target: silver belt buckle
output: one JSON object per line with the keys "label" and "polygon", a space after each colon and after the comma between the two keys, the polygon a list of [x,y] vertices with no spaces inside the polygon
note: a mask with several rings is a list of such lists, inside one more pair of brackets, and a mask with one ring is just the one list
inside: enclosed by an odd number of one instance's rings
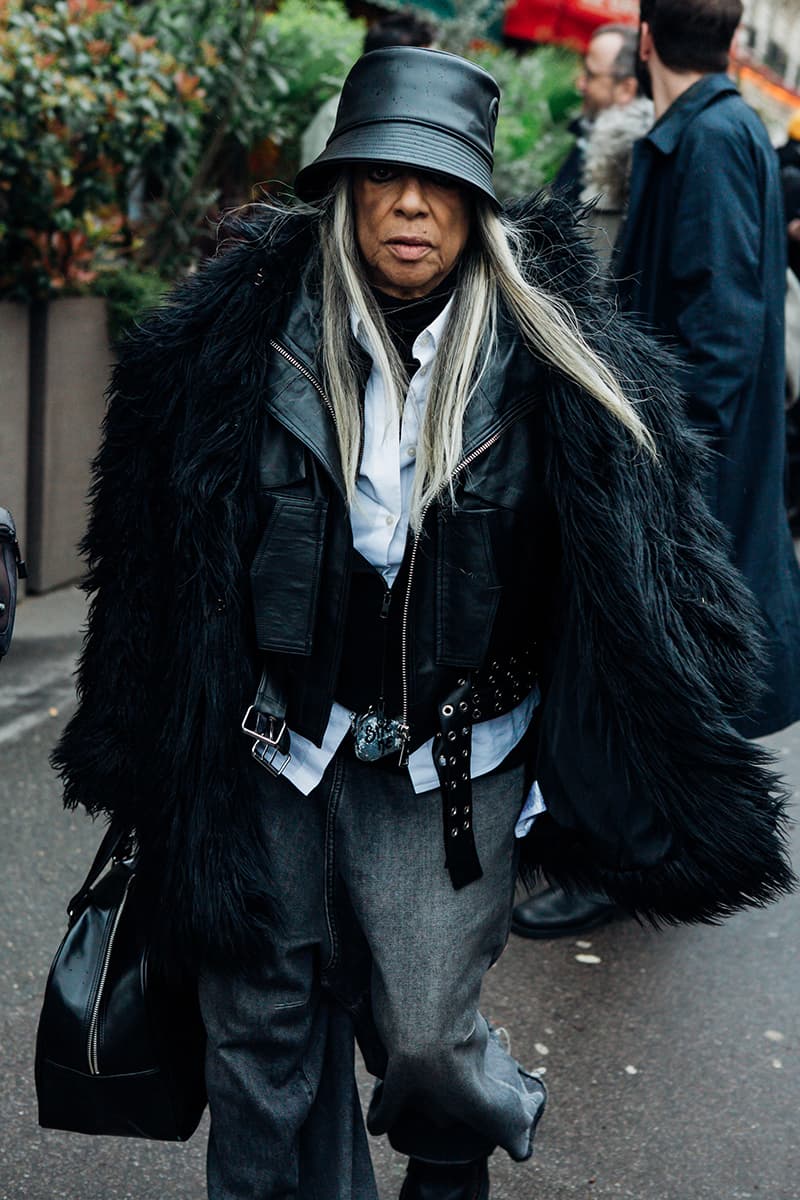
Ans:
{"label": "silver belt buckle", "polygon": [[245,734],[253,739],[254,743],[251,749],[251,757],[275,777],[282,775],[292,757],[290,753],[283,753],[278,746],[287,732],[286,720],[281,720],[279,729],[275,729],[279,719],[261,712],[251,705],[244,716],[241,727]]}
{"label": "silver belt buckle", "polygon": [[376,710],[372,705],[365,714],[351,716],[351,727],[356,757],[363,762],[372,762],[396,753],[402,754],[407,740],[407,728],[398,719],[385,717],[381,707]]}

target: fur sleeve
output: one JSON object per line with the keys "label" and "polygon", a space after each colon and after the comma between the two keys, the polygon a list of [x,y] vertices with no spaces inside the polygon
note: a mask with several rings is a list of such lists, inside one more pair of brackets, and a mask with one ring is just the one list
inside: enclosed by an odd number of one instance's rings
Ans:
{"label": "fur sleeve", "polygon": [[88,570],[81,586],[91,594],[88,624],[77,675],[78,707],[51,759],[63,777],[65,805],[85,807],[91,814],[105,813],[131,825],[135,818],[134,799],[143,785],[150,751],[152,705],[142,703],[142,697],[152,697],[164,652],[165,598],[170,593],[175,519],[170,473],[177,424],[187,388],[174,354],[168,348],[168,309],[154,314],[121,345],[110,386],[100,448],[93,465],[89,525],[81,546]]}
{"label": "fur sleeve", "polygon": [[[158,717],[163,678],[169,673],[177,605],[191,595],[200,623],[225,606],[232,587],[231,572],[224,567],[227,550],[235,555],[233,518],[222,470],[226,461],[236,462],[236,446],[255,418],[243,398],[266,357],[265,333],[280,306],[286,286],[284,248],[297,237],[296,223],[286,214],[271,220],[245,215],[230,229],[225,251],[181,285],[162,307],[152,311],[121,343],[110,386],[101,447],[93,465],[89,526],[81,547],[89,570],[82,586],[92,594],[87,633],[78,670],[79,706],[51,760],[64,779],[66,803],[135,823],[155,744],[161,736]],[[210,511],[219,522],[220,542],[211,546],[208,533]]]}
{"label": "fur sleeve", "polygon": [[[82,547],[89,569],[83,586],[93,595],[78,675],[79,705],[52,757],[64,781],[64,803],[107,815],[135,829],[140,848],[140,871],[156,910],[171,914],[159,924],[160,949],[175,959],[197,960],[212,940],[218,955],[237,957],[262,944],[272,913],[266,851],[261,841],[260,807],[253,792],[239,721],[255,688],[255,660],[244,576],[254,537],[261,401],[271,316],[289,272],[252,246],[236,248],[198,273],[165,308],[152,314],[121,346],[110,389],[102,445],[94,464],[90,523]],[[263,287],[255,286],[258,274],[275,266]]]}

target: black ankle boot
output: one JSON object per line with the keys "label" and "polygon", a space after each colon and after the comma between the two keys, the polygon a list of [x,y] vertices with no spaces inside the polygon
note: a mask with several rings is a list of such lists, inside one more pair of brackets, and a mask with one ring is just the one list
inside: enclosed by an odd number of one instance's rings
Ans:
{"label": "black ankle boot", "polygon": [[398,1200],[489,1200],[489,1184],[488,1159],[484,1158],[465,1164],[435,1164],[412,1158],[408,1162],[407,1174]]}
{"label": "black ankle boot", "polygon": [[515,934],[525,937],[544,940],[577,935],[594,929],[622,916],[622,911],[604,896],[567,893],[557,886],[552,886],[516,905],[513,911],[512,929]]}

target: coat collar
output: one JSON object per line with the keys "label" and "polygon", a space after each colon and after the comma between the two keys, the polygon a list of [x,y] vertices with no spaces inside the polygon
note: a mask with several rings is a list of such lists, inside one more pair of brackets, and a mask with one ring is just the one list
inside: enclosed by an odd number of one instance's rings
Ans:
{"label": "coat collar", "polygon": [[624,294],[629,285],[628,274],[628,262],[643,235],[640,227],[650,207],[652,194],[651,177],[665,160],[675,153],[687,128],[704,111],[723,98],[732,94],[739,95],[737,88],[726,74],[713,74],[702,77],[676,100],[646,135],[634,144],[627,213],[616,242],[613,258],[613,272],[619,281],[619,289]]}
{"label": "coat collar", "polygon": [[665,155],[672,154],[677,147],[686,128],[698,114],[715,103],[722,96],[733,93],[738,95],[738,88],[726,74],[708,74],[699,80],[678,97],[656,123],[643,140]]}

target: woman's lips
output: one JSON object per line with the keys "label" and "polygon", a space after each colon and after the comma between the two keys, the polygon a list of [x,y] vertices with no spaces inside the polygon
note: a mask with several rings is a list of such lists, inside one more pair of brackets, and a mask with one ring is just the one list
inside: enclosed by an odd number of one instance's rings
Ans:
{"label": "woman's lips", "polygon": [[429,242],[411,239],[392,239],[386,243],[391,252],[400,260],[411,262],[419,260],[433,248]]}

